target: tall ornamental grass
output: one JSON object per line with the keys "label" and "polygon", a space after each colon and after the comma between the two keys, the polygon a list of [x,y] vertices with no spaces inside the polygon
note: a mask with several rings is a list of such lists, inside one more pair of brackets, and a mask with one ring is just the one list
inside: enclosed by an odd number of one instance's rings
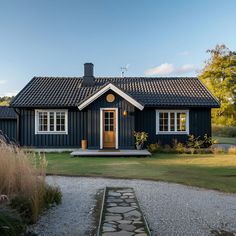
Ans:
{"label": "tall ornamental grass", "polygon": [[55,187],[49,186],[45,181],[45,174],[46,170],[47,162],[44,155],[37,155],[31,152],[27,153],[15,145],[13,144],[7,144],[3,137],[0,137],[0,195],[5,195],[8,197],[10,206],[15,209],[19,212],[24,222],[29,223],[33,223],[37,220],[39,215],[44,209],[49,207],[53,204],[59,204],[61,200],[61,193],[59,189]]}

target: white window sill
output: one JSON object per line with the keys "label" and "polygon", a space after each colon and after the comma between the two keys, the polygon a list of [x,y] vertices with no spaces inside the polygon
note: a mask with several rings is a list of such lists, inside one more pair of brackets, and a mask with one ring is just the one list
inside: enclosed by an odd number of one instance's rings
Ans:
{"label": "white window sill", "polygon": [[65,131],[61,132],[48,132],[44,131],[40,132],[41,131],[37,132],[34,134],[39,135],[41,134],[44,135],[46,134],[47,135],[68,135],[68,132],[63,132]]}
{"label": "white window sill", "polygon": [[162,131],[158,132],[155,134],[160,135],[169,135],[173,134],[180,135],[188,135],[190,134],[186,131],[181,131],[183,132],[179,131],[175,132],[176,131],[169,131],[171,132],[166,131],[160,132]]}

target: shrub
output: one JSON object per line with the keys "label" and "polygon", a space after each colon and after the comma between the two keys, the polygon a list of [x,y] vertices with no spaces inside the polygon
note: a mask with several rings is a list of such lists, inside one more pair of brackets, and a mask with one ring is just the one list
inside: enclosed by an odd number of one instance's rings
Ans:
{"label": "shrub", "polygon": [[161,150],[162,152],[167,153],[173,153],[174,151],[171,147],[171,146],[167,144],[163,146]]}
{"label": "shrub", "polygon": [[1,205],[3,206],[0,206],[0,235],[3,236],[9,236],[9,235],[13,236],[17,236],[22,233],[25,229],[25,225],[22,220],[18,212],[4,205],[5,206]]}
{"label": "shrub", "polygon": [[204,141],[199,139],[201,138],[200,137],[196,137],[193,135],[189,135],[188,137],[187,146],[188,148],[193,149],[197,149],[201,148],[202,144],[203,146]]}
{"label": "shrub", "polygon": [[178,142],[177,138],[176,140],[175,138],[173,141],[173,151],[180,154],[185,152],[185,145],[182,143]]}
{"label": "shrub", "polygon": [[137,147],[140,146],[140,150],[143,146],[144,142],[146,142],[148,137],[148,133],[144,132],[134,132],[135,142],[135,143]]}
{"label": "shrub", "polygon": [[236,147],[231,146],[230,148],[229,146],[228,153],[229,154],[236,154]]}
{"label": "shrub", "polygon": [[159,143],[153,143],[155,144],[151,144],[148,146],[148,150],[152,153],[160,152],[161,151],[161,147]]}
{"label": "shrub", "polygon": [[211,147],[212,153],[217,154],[225,153],[225,151],[223,147],[221,147],[215,146],[217,147],[212,147],[212,149]]}
{"label": "shrub", "polygon": [[213,125],[212,128],[212,132],[214,136],[227,137],[236,137],[236,127],[230,126],[229,126]]}
{"label": "shrub", "polygon": [[17,196],[13,198],[12,197],[10,204],[10,206],[14,209],[18,211],[21,216],[24,222],[28,224],[31,223],[35,222],[34,221],[32,218],[32,213],[31,201],[30,199],[23,196]]}
{"label": "shrub", "polygon": [[58,205],[59,204],[60,204],[62,199],[62,195],[60,189],[58,187],[54,187],[49,185],[46,185],[45,189],[46,189],[44,197],[44,203],[46,208],[47,206],[47,208],[54,204]]}

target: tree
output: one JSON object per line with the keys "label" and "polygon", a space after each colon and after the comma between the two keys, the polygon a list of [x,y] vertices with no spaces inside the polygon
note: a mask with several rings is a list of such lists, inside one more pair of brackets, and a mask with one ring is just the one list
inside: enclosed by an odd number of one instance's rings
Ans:
{"label": "tree", "polygon": [[3,96],[5,97],[0,97],[0,106],[8,106],[9,105],[11,101],[14,97],[13,97]]}
{"label": "tree", "polygon": [[218,45],[213,49],[207,50],[207,53],[210,53],[211,57],[206,61],[204,69],[200,73],[199,77],[201,80],[219,101],[222,106],[218,109],[213,109],[212,111],[213,123],[217,124],[226,125],[232,125],[236,126],[236,52],[229,50],[223,43],[222,45]]}

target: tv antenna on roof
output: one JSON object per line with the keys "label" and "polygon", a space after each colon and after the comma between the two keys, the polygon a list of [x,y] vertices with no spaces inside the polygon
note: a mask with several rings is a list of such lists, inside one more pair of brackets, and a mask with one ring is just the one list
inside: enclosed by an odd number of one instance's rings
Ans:
{"label": "tv antenna on roof", "polygon": [[121,77],[124,77],[126,71],[127,73],[129,65],[128,63],[127,65],[120,68],[121,72]]}

